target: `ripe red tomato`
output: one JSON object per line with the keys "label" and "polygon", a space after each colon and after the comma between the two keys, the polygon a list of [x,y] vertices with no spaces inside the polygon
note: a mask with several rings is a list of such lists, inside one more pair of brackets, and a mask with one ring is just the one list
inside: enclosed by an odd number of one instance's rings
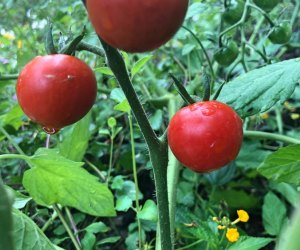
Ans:
{"label": "ripe red tomato", "polygon": [[90,19],[97,33],[102,39],[113,47],[121,49],[130,52],[143,52],[152,50],[157,48],[165,43],[174,35],[181,25],[184,19],[188,6],[188,0],[114,0],[86,0],[87,8]]}
{"label": "ripe red tomato", "polygon": [[93,72],[87,64],[75,57],[61,54],[54,54],[56,55],[37,56],[24,67],[19,76],[16,87],[17,98],[21,107],[26,115],[32,120],[42,125],[48,133],[54,132],[65,126],[72,124],[81,119],[91,108],[95,101],[97,90],[97,83]]}
{"label": "ripe red tomato", "polygon": [[178,160],[187,167],[197,172],[208,172],[220,168],[235,159],[240,149],[243,138],[242,121],[235,111],[232,108],[225,104],[217,101],[206,101],[204,102],[198,102],[183,108],[178,111],[170,121],[168,132],[168,140],[170,148]]}

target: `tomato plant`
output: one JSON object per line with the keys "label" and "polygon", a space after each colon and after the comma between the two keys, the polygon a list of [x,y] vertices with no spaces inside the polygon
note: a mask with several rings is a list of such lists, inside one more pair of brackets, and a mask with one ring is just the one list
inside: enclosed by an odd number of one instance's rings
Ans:
{"label": "tomato plant", "polygon": [[187,167],[197,172],[209,172],[225,165],[234,160],[238,153],[243,139],[242,121],[233,109],[227,105],[217,101],[208,101],[204,102],[198,102],[183,108],[176,113],[170,122],[168,132],[168,139],[171,150],[179,161]]}
{"label": "tomato plant", "polygon": [[269,36],[270,41],[275,44],[282,44],[287,43],[290,39],[292,35],[292,29],[290,23],[286,21],[284,21],[273,27],[273,28]]}
{"label": "tomato plant", "polygon": [[215,53],[214,56],[215,59],[220,65],[225,66],[229,66],[238,56],[239,52],[237,44],[234,41],[230,40],[227,45],[218,49]]}
{"label": "tomato plant", "polygon": [[87,0],[87,8],[89,15],[89,17],[96,31],[102,39],[112,46],[129,52],[143,52],[152,50],[158,48],[166,42],[176,33],[183,21],[188,5],[188,0],[172,1],[174,0],[160,0],[144,1],[134,0],[122,1],[100,0]]}
{"label": "tomato plant", "polygon": [[17,82],[16,89],[17,97],[20,105],[26,115],[32,120],[40,124],[49,132],[58,130],[63,127],[74,123],[82,118],[91,108],[95,100],[97,91],[97,86],[95,77],[89,66],[82,61],[74,57],[60,54],[54,55],[38,56],[28,63],[21,72]]}
{"label": "tomato plant", "polygon": [[279,0],[253,0],[254,3],[259,7],[268,12],[272,10],[279,2]]}

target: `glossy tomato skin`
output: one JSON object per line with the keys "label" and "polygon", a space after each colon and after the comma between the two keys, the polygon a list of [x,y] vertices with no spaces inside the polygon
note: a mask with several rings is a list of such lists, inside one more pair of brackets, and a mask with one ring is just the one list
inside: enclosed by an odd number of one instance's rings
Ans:
{"label": "glossy tomato skin", "polygon": [[87,0],[86,3],[89,16],[97,34],[106,42],[113,47],[129,52],[142,52],[154,50],[165,43],[174,35],[181,25],[184,19],[188,6],[188,0],[133,0]]}
{"label": "glossy tomato skin", "polygon": [[241,146],[243,138],[242,121],[235,111],[226,104],[216,101],[207,101],[205,102],[198,102],[183,108],[178,111],[171,120],[168,129],[168,140],[170,148],[177,159],[184,165],[194,171],[203,173],[212,171],[221,168],[236,158]]}
{"label": "glossy tomato skin", "polygon": [[97,83],[93,72],[87,64],[75,57],[67,55],[55,54],[56,55],[37,56],[24,67],[19,76],[16,87],[17,98],[21,107],[26,115],[32,120],[49,129],[58,129],[76,122],[86,115],[94,103],[97,92]]}

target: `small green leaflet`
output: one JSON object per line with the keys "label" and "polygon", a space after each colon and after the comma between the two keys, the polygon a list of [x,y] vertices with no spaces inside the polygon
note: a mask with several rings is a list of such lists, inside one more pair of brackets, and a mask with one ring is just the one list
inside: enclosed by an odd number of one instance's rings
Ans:
{"label": "small green leaflet", "polygon": [[24,173],[23,184],[26,189],[32,197],[38,204],[46,206],[52,205],[58,203],[64,206],[68,206],[76,208],[85,213],[96,216],[115,216],[115,211],[113,201],[113,195],[106,185],[99,182],[96,177],[92,175],[82,168],[83,163],[69,160],[60,155],[56,149],[39,148],[34,156],[30,157],[30,162],[33,167]]}
{"label": "small green leaflet", "polygon": [[267,245],[275,239],[269,238],[255,237],[241,236],[237,242],[231,244],[231,246],[227,247],[226,250],[257,250],[261,249],[265,246]]}
{"label": "small green leaflet", "polygon": [[269,179],[273,180],[277,182],[284,182],[297,185],[298,187],[300,184],[300,145],[298,144],[290,146],[281,148],[276,152],[268,156],[262,164],[258,168],[258,172]]}
{"label": "small green leaflet", "polygon": [[297,58],[273,64],[257,69],[253,70],[234,79],[233,81],[229,82],[224,86],[218,99],[234,108],[238,112],[241,117],[246,117],[261,112],[265,112],[278,102],[282,103],[292,95],[296,86],[300,81],[300,58]]}
{"label": "small green leaflet", "polygon": [[17,250],[55,250],[56,248],[33,221],[23,213],[16,209],[14,209],[12,214],[13,214],[13,236],[15,248]]}

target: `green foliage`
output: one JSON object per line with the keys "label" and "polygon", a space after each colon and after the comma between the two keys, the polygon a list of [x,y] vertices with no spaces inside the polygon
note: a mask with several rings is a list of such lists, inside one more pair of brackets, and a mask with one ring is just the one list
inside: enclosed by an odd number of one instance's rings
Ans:
{"label": "green foliage", "polygon": [[299,155],[300,145],[294,145],[289,147],[281,148],[276,152],[267,157],[263,163],[259,166],[258,170],[260,173],[268,178],[278,182],[284,182],[299,185],[300,183],[299,160]]}
{"label": "green foliage", "polygon": [[44,149],[42,148],[37,151],[35,155],[30,158],[30,163],[34,167],[24,173],[23,184],[26,189],[36,202],[41,205],[48,206],[58,203],[62,205],[74,207],[83,212],[96,216],[114,216],[115,214],[113,203],[113,196],[107,187],[99,182],[96,177],[90,174],[81,167],[82,163],[69,160],[59,155],[55,149]]}
{"label": "green foliage", "polygon": [[269,235],[275,235],[273,236],[279,235],[279,234],[286,219],[286,208],[284,204],[276,195],[271,192],[270,192],[264,197],[263,212],[262,210],[263,224],[266,231]]}
{"label": "green foliage", "polygon": [[254,237],[242,236],[238,242],[234,244],[227,248],[225,249],[232,250],[257,250],[261,249],[274,240],[271,238],[262,238]]}
{"label": "green foliage", "polygon": [[18,250],[31,250],[29,249],[38,250],[55,250],[56,248],[55,247],[44,234],[34,222],[28,217],[21,212],[15,209],[13,210],[14,232],[13,230],[14,235],[14,239],[15,249]]}
{"label": "green foliage", "polygon": [[246,74],[241,75],[225,85],[218,99],[221,101],[226,103],[233,107],[242,117],[246,117],[255,114],[264,112],[268,110],[278,102],[282,103],[291,96],[294,91],[296,86],[300,80],[300,63],[299,59],[294,59],[272,64],[258,69],[253,70]]}
{"label": "green foliage", "polygon": [[[74,242],[52,205],[56,204],[72,234],[79,239],[84,250],[93,249],[136,249],[140,238],[144,249],[154,249],[155,245],[159,210],[153,174],[148,149],[141,131],[137,123],[138,117],[132,115],[131,99],[126,97],[108,64],[97,36],[88,20],[82,1],[9,1],[0,2],[1,27],[0,32],[0,145],[1,174],[9,194],[13,195],[14,242],[17,249],[75,249]],[[172,178],[169,184],[175,191],[176,214],[174,224],[176,249],[244,250],[268,249],[299,250],[299,217],[290,217],[294,208],[299,207],[299,145],[287,145],[295,143],[300,136],[300,118],[299,3],[295,1],[250,1],[265,9],[270,20],[266,19],[259,10],[247,5],[246,1],[227,0],[227,11],[223,1],[211,0],[207,1],[191,0],[184,25],[194,33],[199,42],[185,29],[180,29],[174,38],[160,48],[150,53],[138,54],[121,53],[130,79],[149,120],[150,125],[156,135],[165,135],[170,116],[184,104],[182,99],[172,84],[169,74],[173,74],[195,100],[201,100],[206,92],[203,86],[203,71],[212,79],[211,90],[213,96],[220,90],[219,100],[232,106],[243,118],[245,131],[266,132],[272,137],[245,137],[239,156],[235,161],[217,171],[201,175],[188,170],[171,159],[167,172]],[[50,149],[41,148],[48,137],[40,128],[26,117],[17,102],[15,95],[16,77],[26,63],[37,55],[46,55],[45,40],[49,22],[53,24],[52,32],[55,48],[60,50],[76,38],[86,25],[86,33],[82,41],[101,52],[97,55],[78,47],[74,55],[83,60],[93,68],[98,82],[98,96],[91,112],[82,120],[50,137]],[[232,222],[237,219],[236,210],[246,209],[250,217],[249,222],[230,225],[237,228],[240,236],[237,242],[229,243],[226,237],[226,229],[218,229],[218,223],[214,218],[221,219],[225,217]],[[224,68],[213,55],[228,38],[236,42],[235,57]],[[272,34],[281,22],[289,26],[280,32],[272,42]],[[132,171],[133,159],[137,164],[138,191],[135,184]],[[237,2],[240,6],[229,18],[227,13]],[[131,140],[129,120],[133,122],[133,146]],[[247,18],[240,20],[246,7]],[[139,211],[135,206],[138,193]],[[229,58],[221,55],[221,59],[225,61]],[[282,34],[289,38],[282,41]],[[132,145],[136,152],[132,156]]]}

